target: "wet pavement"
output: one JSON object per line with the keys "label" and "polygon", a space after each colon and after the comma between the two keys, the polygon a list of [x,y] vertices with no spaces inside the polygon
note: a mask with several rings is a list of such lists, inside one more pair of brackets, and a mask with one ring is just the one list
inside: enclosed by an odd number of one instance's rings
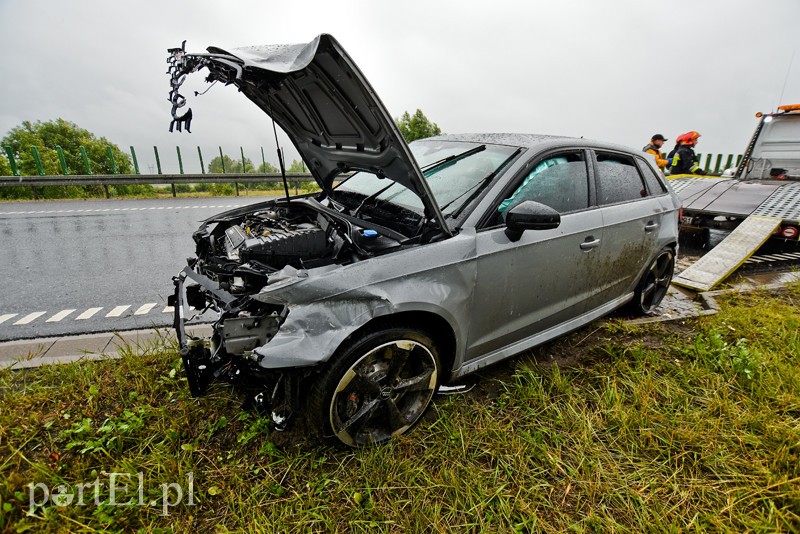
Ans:
{"label": "wet pavement", "polygon": [[264,200],[269,197],[212,197],[141,200],[83,200],[0,203],[0,279],[6,281],[0,293],[0,341],[97,332],[149,328],[171,324],[172,315],[166,305],[167,296],[172,293],[171,277],[181,270],[195,250],[191,235],[202,220],[220,212]]}

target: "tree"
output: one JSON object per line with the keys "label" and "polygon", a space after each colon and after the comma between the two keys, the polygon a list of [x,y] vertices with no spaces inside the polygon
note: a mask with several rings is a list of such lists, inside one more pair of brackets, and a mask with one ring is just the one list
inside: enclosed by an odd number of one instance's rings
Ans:
{"label": "tree", "polygon": [[9,176],[13,175],[13,173],[4,151],[0,152],[0,176]]}
{"label": "tree", "polygon": [[308,171],[303,161],[293,160],[292,162],[286,170],[287,173],[307,173]]}
{"label": "tree", "polygon": [[257,170],[258,173],[267,174],[275,174],[279,173],[279,169],[270,163],[266,162],[260,165]]}
{"label": "tree", "polygon": [[54,175],[63,174],[56,151],[56,146],[60,146],[63,150],[69,174],[85,174],[85,169],[80,150],[81,145],[85,148],[90,162],[92,174],[113,174],[113,169],[107,154],[107,148],[111,147],[113,156],[119,173],[124,174],[131,173],[132,167],[130,157],[115,144],[80,127],[76,124],[59,118],[53,121],[44,122],[40,121],[35,122],[25,121],[19,126],[12,128],[0,142],[3,147],[11,146],[21,175],[34,175],[38,174],[30,146],[37,147],[46,174]]}
{"label": "tree", "polygon": [[231,159],[228,155],[224,155],[223,159],[218,156],[211,160],[208,165],[208,172],[214,174],[219,174],[223,173],[223,162],[224,160],[224,173],[250,173],[255,172],[255,168],[252,162],[248,157],[244,159],[245,164],[243,172],[242,167],[242,161]]}
{"label": "tree", "polygon": [[[86,174],[85,166],[79,147],[85,147],[93,174],[113,174],[113,168],[107,152],[110,146],[118,172],[122,174],[132,173],[132,164],[129,156],[116,145],[110,142],[104,137],[99,137],[74,123],[59,118],[45,122],[39,121],[35,122],[25,121],[10,130],[0,141],[0,146],[12,148],[18,169],[22,175],[37,175],[38,172],[31,149],[32,146],[37,147],[45,174],[52,175],[64,174],[55,147],[60,146],[63,151],[69,174]],[[101,186],[63,187],[49,186],[44,192],[47,197],[64,197],[85,196],[102,192]],[[0,191],[6,198],[24,198],[31,193],[20,188],[10,188],[8,192],[16,191],[16,194],[9,195],[4,191]],[[11,175],[10,164],[0,164],[0,175]]]}
{"label": "tree", "polygon": [[407,142],[434,136],[442,133],[440,128],[437,124],[430,121],[419,108],[412,117],[408,111],[404,112],[400,119],[394,119],[401,133]]}

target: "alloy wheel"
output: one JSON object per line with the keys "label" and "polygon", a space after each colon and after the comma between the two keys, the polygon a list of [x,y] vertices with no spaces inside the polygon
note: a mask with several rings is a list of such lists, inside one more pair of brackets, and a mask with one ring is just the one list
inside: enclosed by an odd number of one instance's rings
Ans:
{"label": "alloy wheel", "polygon": [[368,351],[348,368],[339,381],[333,393],[330,403],[330,424],[334,434],[341,442],[351,446],[358,446],[384,442],[404,432],[418,420],[428,405],[436,389],[438,378],[437,360],[426,346],[417,341],[405,339],[385,343]]}

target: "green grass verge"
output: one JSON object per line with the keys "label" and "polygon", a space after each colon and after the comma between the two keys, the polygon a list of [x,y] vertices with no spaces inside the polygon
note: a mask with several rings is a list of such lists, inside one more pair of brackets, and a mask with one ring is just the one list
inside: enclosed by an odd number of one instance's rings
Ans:
{"label": "green grass verge", "polygon": [[[633,327],[616,320],[592,326],[484,373],[478,387],[466,396],[440,397],[417,429],[386,447],[342,452],[308,441],[281,445],[264,420],[239,408],[239,399],[226,387],[217,387],[204,399],[191,399],[174,349],[126,354],[121,360],[72,364],[20,372],[0,371],[0,493],[3,529],[11,531],[253,531],[656,532],[798,532],[800,526],[800,284],[783,291],[723,298],[721,314],[678,324],[652,324]],[[74,488],[99,478],[98,506],[90,489],[83,506],[30,505],[28,483]],[[109,506],[108,472],[142,473],[145,506]],[[161,484],[177,483],[187,492],[187,474],[193,474],[193,507],[184,503],[163,513]],[[137,480],[119,479],[129,487],[117,503],[137,498]],[[570,367],[548,364],[552,356]]]}

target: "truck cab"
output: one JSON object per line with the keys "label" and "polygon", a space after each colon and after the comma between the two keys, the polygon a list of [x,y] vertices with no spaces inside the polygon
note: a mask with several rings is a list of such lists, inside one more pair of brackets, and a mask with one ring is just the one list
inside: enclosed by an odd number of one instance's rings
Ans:
{"label": "truck cab", "polygon": [[756,114],[760,121],[743,158],[733,177],[744,180],[800,180],[800,104],[780,105],[777,112],[764,114],[760,113]]}

